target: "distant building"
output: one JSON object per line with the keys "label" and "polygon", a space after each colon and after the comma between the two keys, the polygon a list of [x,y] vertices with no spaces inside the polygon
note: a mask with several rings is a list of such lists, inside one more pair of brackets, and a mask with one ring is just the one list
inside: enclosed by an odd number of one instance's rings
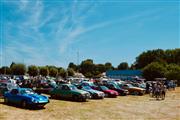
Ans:
{"label": "distant building", "polygon": [[109,78],[116,79],[126,80],[130,80],[136,78],[141,78],[142,76],[142,71],[140,70],[111,70],[106,72],[106,76]]}

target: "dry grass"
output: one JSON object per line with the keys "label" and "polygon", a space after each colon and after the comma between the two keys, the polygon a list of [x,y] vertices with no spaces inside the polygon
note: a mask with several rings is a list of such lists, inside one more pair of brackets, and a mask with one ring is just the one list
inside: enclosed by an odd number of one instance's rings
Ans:
{"label": "dry grass", "polygon": [[167,93],[167,96],[165,100],[161,101],[157,101],[151,98],[147,95],[143,96],[124,96],[116,98],[106,98],[103,100],[91,100],[88,102],[83,102],[85,103],[67,101],[59,100],[51,100],[49,104],[45,105],[46,109],[36,110],[27,110],[11,106],[4,105],[2,98],[0,101],[1,102],[0,107],[0,120],[55,120],[180,120],[180,88],[177,88],[176,91],[171,91]]}

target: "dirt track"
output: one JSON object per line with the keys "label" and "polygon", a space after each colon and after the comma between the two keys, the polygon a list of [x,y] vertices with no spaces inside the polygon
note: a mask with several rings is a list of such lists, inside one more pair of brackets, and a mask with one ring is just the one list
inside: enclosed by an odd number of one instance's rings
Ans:
{"label": "dirt track", "polygon": [[59,100],[50,100],[50,103],[45,106],[45,109],[37,110],[27,110],[12,106],[8,106],[3,104],[3,100],[1,98],[0,101],[0,120],[55,120],[180,120],[180,88],[178,88],[174,91],[167,92],[167,96],[165,100],[161,101],[155,101],[157,100],[151,98],[147,95],[143,96],[126,96],[115,98],[106,98],[103,100],[91,100],[88,102],[83,103],[67,101]]}

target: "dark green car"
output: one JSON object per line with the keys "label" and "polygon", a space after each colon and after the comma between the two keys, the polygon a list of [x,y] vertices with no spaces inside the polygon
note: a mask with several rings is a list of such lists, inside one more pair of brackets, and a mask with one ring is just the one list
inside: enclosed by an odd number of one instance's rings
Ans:
{"label": "dark green car", "polygon": [[77,89],[76,86],[75,86],[71,84],[63,84],[59,85],[56,89],[55,87],[52,91],[50,91],[51,98],[57,98],[68,99],[76,101],[87,101],[87,99],[91,98],[91,97],[89,93],[85,91]]}

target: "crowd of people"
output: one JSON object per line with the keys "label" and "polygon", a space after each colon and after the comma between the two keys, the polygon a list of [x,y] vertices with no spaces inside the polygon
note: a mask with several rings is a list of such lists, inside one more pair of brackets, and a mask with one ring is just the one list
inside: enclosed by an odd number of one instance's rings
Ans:
{"label": "crowd of people", "polygon": [[174,81],[172,80],[169,81],[165,80],[167,81],[162,81],[150,82],[146,82],[146,93],[149,93],[151,97],[155,97],[156,99],[160,99],[160,98],[164,100],[166,95],[166,91],[171,89],[175,90],[176,85]]}

